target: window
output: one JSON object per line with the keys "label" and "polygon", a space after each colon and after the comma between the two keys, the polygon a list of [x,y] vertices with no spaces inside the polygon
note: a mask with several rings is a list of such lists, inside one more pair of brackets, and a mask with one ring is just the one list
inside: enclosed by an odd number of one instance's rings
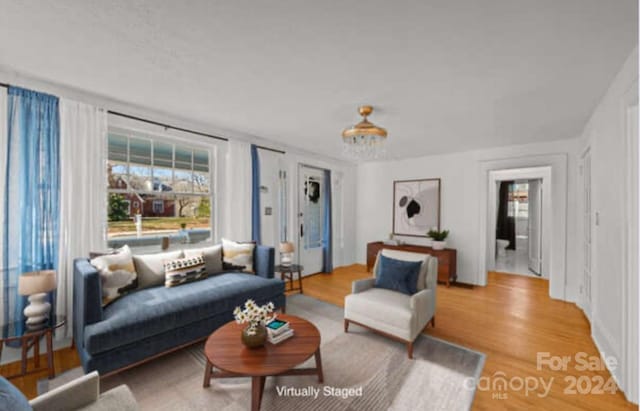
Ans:
{"label": "window", "polygon": [[[210,239],[212,226],[211,211],[212,200],[210,151],[206,148],[171,142],[158,138],[114,130],[110,130],[108,138],[108,161],[107,165],[108,183],[108,243],[110,247],[118,247],[128,243],[130,247],[160,245],[163,237],[170,237],[172,243],[179,242],[196,243]],[[136,224],[136,216],[140,216],[140,225]]]}
{"label": "window", "polygon": [[156,214],[163,214],[164,212],[164,201],[166,200],[153,200],[153,213]]}
{"label": "window", "polygon": [[529,183],[514,183],[509,185],[508,215],[510,217],[514,217],[524,219],[528,219],[528,195]]}

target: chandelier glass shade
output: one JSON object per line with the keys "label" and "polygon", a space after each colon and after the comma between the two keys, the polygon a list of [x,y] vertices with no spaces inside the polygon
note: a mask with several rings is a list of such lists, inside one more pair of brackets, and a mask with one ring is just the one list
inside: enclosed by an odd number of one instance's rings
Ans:
{"label": "chandelier glass shade", "polygon": [[383,128],[376,125],[368,121],[367,117],[372,113],[374,107],[368,106],[361,106],[358,111],[363,118],[363,120],[355,125],[346,129],[342,132],[343,142],[343,153],[345,156],[355,160],[374,160],[383,157],[385,153],[385,149],[384,144],[387,137],[387,131]]}

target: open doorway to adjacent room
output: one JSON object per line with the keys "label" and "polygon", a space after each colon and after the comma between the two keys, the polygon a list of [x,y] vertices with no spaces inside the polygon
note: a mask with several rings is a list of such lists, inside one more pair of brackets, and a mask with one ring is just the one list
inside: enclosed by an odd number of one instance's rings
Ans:
{"label": "open doorway to adjacent room", "polygon": [[542,202],[543,184],[542,179],[515,180],[497,181],[497,191],[496,246],[495,271],[513,274],[541,276],[542,270]]}
{"label": "open doorway to adjacent room", "polygon": [[488,211],[487,238],[487,270],[491,271],[549,279],[551,263],[550,258],[551,230],[551,189],[551,167],[537,167],[494,170],[489,173]]}

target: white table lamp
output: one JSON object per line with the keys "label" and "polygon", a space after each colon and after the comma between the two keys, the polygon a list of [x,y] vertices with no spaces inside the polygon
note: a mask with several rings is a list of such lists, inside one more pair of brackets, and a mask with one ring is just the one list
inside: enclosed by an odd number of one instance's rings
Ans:
{"label": "white table lamp", "polygon": [[43,323],[48,320],[51,308],[50,304],[46,299],[48,293],[56,288],[56,273],[52,270],[43,270],[23,274],[19,277],[18,292],[21,295],[28,295],[30,304],[22,311],[27,318],[26,324],[31,326]]}
{"label": "white table lamp", "polygon": [[282,242],[279,247],[281,259],[280,257],[280,264],[284,266],[288,266],[292,265],[293,256],[295,249],[294,244],[290,242]]}

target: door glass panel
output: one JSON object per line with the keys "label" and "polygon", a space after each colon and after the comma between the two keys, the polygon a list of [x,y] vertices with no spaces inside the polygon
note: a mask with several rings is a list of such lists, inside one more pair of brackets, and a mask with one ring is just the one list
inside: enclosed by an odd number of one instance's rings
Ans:
{"label": "door glass panel", "polygon": [[314,176],[308,176],[304,184],[304,196],[305,202],[304,223],[305,231],[304,240],[304,245],[306,249],[317,248],[322,247],[322,215],[323,209],[322,204],[323,200],[322,195],[322,181]]}

